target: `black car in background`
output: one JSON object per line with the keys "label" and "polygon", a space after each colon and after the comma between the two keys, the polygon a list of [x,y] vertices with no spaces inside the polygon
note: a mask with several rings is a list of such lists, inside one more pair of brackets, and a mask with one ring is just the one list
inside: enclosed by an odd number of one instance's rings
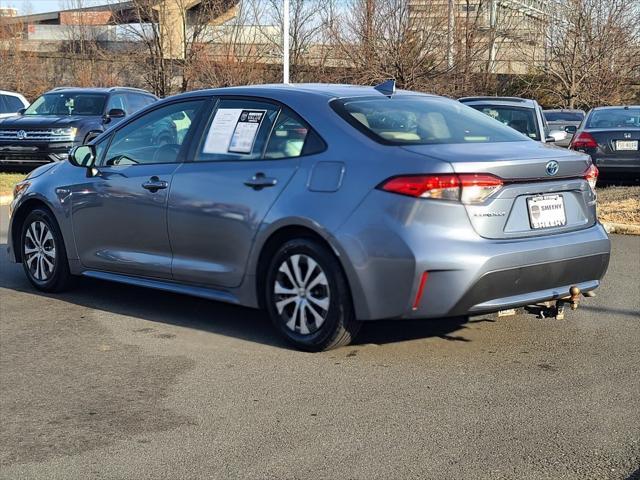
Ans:
{"label": "black car in background", "polygon": [[34,166],[49,162],[66,160],[72,147],[86,143],[128,115],[156,101],[157,97],[144,90],[123,87],[101,88],[84,88],[62,87],[47,92],[34,101],[31,105],[14,116],[0,120],[0,165],[27,165]]}
{"label": "black car in background", "polygon": [[569,148],[589,154],[602,174],[620,174],[631,181],[640,178],[640,106],[609,106],[594,108],[588,112],[587,116],[573,137]]}

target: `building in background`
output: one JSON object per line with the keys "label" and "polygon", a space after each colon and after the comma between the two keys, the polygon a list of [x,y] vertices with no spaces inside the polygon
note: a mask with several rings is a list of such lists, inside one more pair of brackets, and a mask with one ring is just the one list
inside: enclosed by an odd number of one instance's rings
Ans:
{"label": "building in background", "polygon": [[545,46],[541,32],[550,19],[550,0],[408,0],[410,14],[416,29],[425,28],[439,28],[447,38],[446,55],[451,67],[460,55],[464,55],[465,51],[473,50],[476,57],[481,57],[478,62],[490,73],[501,74],[522,74],[527,72],[530,67],[531,58],[538,58],[543,62]]}

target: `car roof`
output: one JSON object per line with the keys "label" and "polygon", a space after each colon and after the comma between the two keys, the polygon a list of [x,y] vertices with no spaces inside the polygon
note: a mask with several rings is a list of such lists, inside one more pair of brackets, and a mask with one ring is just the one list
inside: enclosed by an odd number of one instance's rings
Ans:
{"label": "car roof", "polygon": [[640,105],[621,105],[617,106],[605,106],[595,107],[591,109],[594,110],[602,110],[621,109],[629,109],[634,108],[632,109],[640,108]]}
{"label": "car roof", "polygon": [[543,112],[563,112],[572,113],[574,112],[585,113],[584,110],[578,109],[544,109]]}
{"label": "car roof", "polygon": [[144,94],[154,96],[153,94],[145,90],[131,87],[77,87],[66,86],[62,87],[57,87],[45,93],[58,92],[72,92],[95,93],[104,93],[106,94],[114,92],[132,92]]}
{"label": "car roof", "polygon": [[17,92],[16,92],[1,90],[0,89],[0,94],[4,95],[8,95],[13,96],[23,97],[24,96]]}
{"label": "car roof", "polygon": [[[302,93],[315,96],[329,98],[364,97],[378,96],[384,95],[375,90],[373,86],[367,86],[343,84],[313,83],[303,83],[293,84],[265,84],[205,89],[188,92],[175,96],[185,97],[205,95],[263,95],[267,96],[274,95],[280,97],[289,92],[294,93]],[[396,90],[393,96],[417,95],[424,96],[433,96],[435,95],[425,93],[402,90]]]}
{"label": "car roof", "polygon": [[458,99],[459,102],[466,104],[475,104],[479,105],[483,104],[492,105],[490,104],[530,108],[535,108],[536,104],[535,100],[516,97],[485,96],[484,96],[476,96],[472,97],[463,97]]}

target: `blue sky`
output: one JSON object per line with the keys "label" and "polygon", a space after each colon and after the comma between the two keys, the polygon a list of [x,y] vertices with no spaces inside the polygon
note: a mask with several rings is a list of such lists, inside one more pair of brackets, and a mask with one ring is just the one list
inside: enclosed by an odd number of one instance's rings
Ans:
{"label": "blue sky", "polygon": [[[13,7],[18,9],[20,14],[48,12],[70,7],[79,3],[78,0],[0,0],[0,6],[5,7]],[[83,0],[81,3],[86,6],[108,3],[108,0]]]}

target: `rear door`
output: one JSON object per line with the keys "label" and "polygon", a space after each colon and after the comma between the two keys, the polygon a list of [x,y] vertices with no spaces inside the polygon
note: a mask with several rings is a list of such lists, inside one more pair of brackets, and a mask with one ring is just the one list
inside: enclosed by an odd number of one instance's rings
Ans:
{"label": "rear door", "polygon": [[252,98],[222,97],[213,111],[197,145],[191,150],[189,162],[185,162],[175,173],[169,199],[168,224],[173,256],[172,272],[175,280],[209,286],[232,287],[241,284],[254,238],[263,219],[297,169],[309,128],[298,116],[280,104]]}

